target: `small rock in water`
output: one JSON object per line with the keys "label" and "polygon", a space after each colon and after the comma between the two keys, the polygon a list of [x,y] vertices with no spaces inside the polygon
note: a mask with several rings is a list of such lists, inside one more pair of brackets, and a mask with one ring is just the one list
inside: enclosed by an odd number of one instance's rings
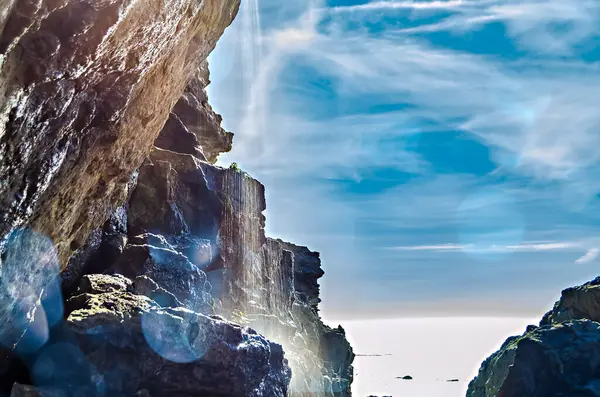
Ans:
{"label": "small rock in water", "polygon": [[451,380],[447,380],[446,382],[459,382],[459,379],[449,379]]}
{"label": "small rock in water", "polygon": [[403,377],[398,377],[395,379],[409,380],[413,380],[413,377],[409,375],[407,375]]}

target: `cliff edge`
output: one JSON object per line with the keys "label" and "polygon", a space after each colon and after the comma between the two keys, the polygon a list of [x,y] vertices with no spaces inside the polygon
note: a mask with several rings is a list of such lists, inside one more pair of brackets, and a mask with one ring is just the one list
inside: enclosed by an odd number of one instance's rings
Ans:
{"label": "cliff edge", "polygon": [[319,255],[303,247],[264,236],[265,186],[236,167],[225,168],[214,165],[219,154],[231,149],[233,134],[221,128],[221,117],[210,107],[205,89],[210,80],[206,58],[239,9],[239,0],[57,0],[0,0],[0,321],[0,395],[23,396],[213,396],[218,397],[350,396],[354,355],[342,328],[329,328],[318,315],[318,279],[323,276]]}

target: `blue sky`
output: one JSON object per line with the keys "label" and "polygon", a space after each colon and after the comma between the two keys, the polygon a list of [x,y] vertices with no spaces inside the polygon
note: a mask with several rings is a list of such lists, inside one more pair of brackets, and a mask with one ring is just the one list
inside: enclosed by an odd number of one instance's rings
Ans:
{"label": "blue sky", "polygon": [[533,316],[548,308],[563,288],[594,278],[600,268],[600,179],[597,172],[600,165],[600,3],[596,0],[515,0],[380,1],[340,0],[318,1],[245,0],[239,16],[211,56],[210,102],[223,115],[225,127],[235,133],[234,150],[220,158],[221,165],[234,161],[267,186],[267,233],[320,250],[327,275],[322,281],[323,311],[328,318],[415,316]]}

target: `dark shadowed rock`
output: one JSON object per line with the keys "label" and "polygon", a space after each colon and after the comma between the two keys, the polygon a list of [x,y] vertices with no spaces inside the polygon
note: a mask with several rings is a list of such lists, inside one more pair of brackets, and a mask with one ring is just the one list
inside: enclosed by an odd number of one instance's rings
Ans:
{"label": "dark shadowed rock", "polygon": [[67,393],[59,390],[49,389],[39,389],[34,386],[15,383],[12,388],[11,392],[10,397],[68,397]]}
{"label": "dark shadowed rock", "polygon": [[483,363],[478,375],[469,385],[468,397],[519,397],[524,396],[555,397],[583,397],[600,395],[600,384],[597,379],[600,372],[600,362],[597,358],[600,353],[600,307],[600,277],[581,286],[565,289],[551,311],[545,314],[539,326],[529,325],[524,335],[509,338],[500,349]]}
{"label": "dark shadowed rock", "polygon": [[292,252],[294,256],[295,265],[294,270],[294,285],[296,298],[300,301],[314,308],[315,311],[318,311],[318,305],[321,301],[319,297],[319,287],[318,280],[325,274],[321,267],[320,256],[318,252],[312,252],[306,247],[298,246],[292,243],[282,242],[284,248]]}
{"label": "dark shadowed rock", "polygon": [[467,395],[469,397],[583,397],[600,395],[598,379],[600,368],[600,324],[587,320],[575,320],[553,325],[543,326],[527,332],[522,336],[509,338],[498,351],[491,356],[483,363],[478,375],[470,384]]}
{"label": "dark shadowed rock", "polygon": [[[130,395],[147,390],[152,395],[196,396],[200,395],[241,397],[245,396],[268,397],[285,396],[291,374],[280,346],[270,342],[255,332],[227,322],[199,314],[183,308],[164,307],[147,297],[130,292],[137,282],[124,282],[124,277],[95,275],[86,277],[79,294],[69,299],[67,325],[74,334],[73,342],[86,359],[86,365],[91,366],[90,378],[77,381],[96,391],[89,395]],[[102,394],[98,391],[98,379],[103,379]],[[51,379],[46,379],[49,387],[62,385],[52,385]]]}
{"label": "dark shadowed rock", "polygon": [[160,286],[153,280],[147,276],[137,276],[130,287],[130,291],[138,295],[142,295],[148,297],[163,307],[186,307],[183,303],[179,301],[176,296]]}
{"label": "dark shadowed rock", "polygon": [[130,243],[116,261],[107,271],[108,273],[122,275],[129,278],[135,278],[139,276],[146,276],[154,281],[160,289],[171,294],[186,307],[205,313],[212,313],[212,299],[209,294],[210,290],[205,273],[192,263],[182,254],[167,243],[161,235],[144,234],[130,239]]}
{"label": "dark shadowed rock", "polygon": [[600,278],[576,287],[568,288],[562,291],[561,297],[550,312],[546,313],[539,325],[557,324],[566,321],[580,319],[589,319],[600,323]]}

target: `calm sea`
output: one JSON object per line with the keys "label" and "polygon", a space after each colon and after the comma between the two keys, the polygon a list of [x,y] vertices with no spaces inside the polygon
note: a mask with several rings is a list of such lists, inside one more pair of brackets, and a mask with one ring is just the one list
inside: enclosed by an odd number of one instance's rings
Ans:
{"label": "calm sea", "polygon": [[[408,397],[464,397],[469,382],[476,374],[482,361],[497,349],[508,336],[522,334],[528,324],[537,323],[533,320],[522,318],[412,318],[406,319],[357,321],[341,322],[357,355],[355,362],[355,380],[353,386],[354,397],[379,396]],[[408,375],[414,379],[410,380],[397,379]]]}

